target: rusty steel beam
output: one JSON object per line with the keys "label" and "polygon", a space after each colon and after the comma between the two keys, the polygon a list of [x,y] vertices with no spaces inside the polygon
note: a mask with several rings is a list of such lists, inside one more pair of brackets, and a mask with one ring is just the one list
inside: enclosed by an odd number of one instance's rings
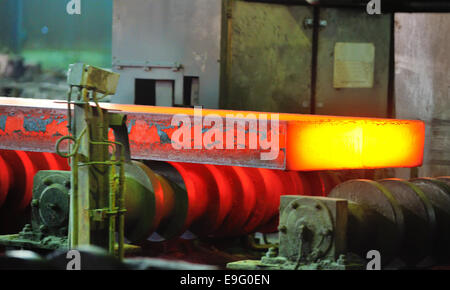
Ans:
{"label": "rusty steel beam", "polygon": [[[358,169],[396,167],[414,167],[422,164],[425,131],[424,123],[419,121],[288,114],[278,114],[238,111],[212,110],[202,110],[201,124],[195,123],[195,110],[188,108],[175,108],[110,104],[104,103],[100,105],[112,113],[117,112],[127,115],[128,129],[132,158],[137,159],[238,166],[248,167],[310,171],[315,170]],[[0,149],[46,152],[54,152],[55,144],[60,137],[67,135],[67,104],[61,101],[7,98],[0,98]],[[173,138],[175,132],[183,127],[179,122],[174,125],[172,121],[175,115],[184,115],[190,121],[191,149],[178,149],[173,146],[182,144]],[[222,139],[217,137],[204,139],[212,131],[214,122],[206,125],[206,116],[218,117],[223,124]],[[270,140],[269,135],[277,139],[278,146],[271,158],[261,158],[272,149],[260,146]],[[258,123],[257,129],[248,127],[250,123],[262,117],[268,117],[267,128]],[[244,121],[245,126],[224,126],[229,120],[236,121]],[[257,147],[251,147],[249,140],[257,133]],[[208,141],[199,148],[195,147],[196,138]],[[232,137],[229,141],[225,135],[228,130],[232,130]],[[273,126],[270,120],[279,119],[278,126]],[[230,144],[233,149],[226,149]],[[198,137],[195,132],[200,132]]]}
{"label": "rusty steel beam", "polygon": [[[260,160],[261,149],[252,150],[248,148],[242,149],[207,149],[208,143],[201,149],[188,149],[178,150],[174,149],[170,137],[177,128],[171,125],[172,117],[176,114],[186,113],[184,109],[174,108],[160,108],[143,106],[121,105],[102,103],[102,107],[109,110],[126,114],[132,158],[136,159],[211,164],[280,169],[285,169],[285,144],[280,144],[278,157],[273,160]],[[61,101],[10,98],[0,97],[0,149],[45,152],[55,152],[55,145],[59,138],[68,134],[67,125],[67,104]],[[284,140],[286,129],[286,121],[280,125],[280,140]],[[245,132],[247,141],[249,132]],[[67,143],[62,145],[67,148]]]}

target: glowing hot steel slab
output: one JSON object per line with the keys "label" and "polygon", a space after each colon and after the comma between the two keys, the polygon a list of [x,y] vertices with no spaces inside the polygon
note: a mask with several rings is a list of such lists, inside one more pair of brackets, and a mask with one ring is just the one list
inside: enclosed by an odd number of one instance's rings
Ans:
{"label": "glowing hot steel slab", "polygon": [[425,130],[424,123],[420,121],[347,118],[321,117],[321,118],[288,123],[287,167],[291,169],[304,170],[373,168],[401,167],[413,167],[422,165],[423,155]]}
{"label": "glowing hot steel slab", "polygon": [[[197,163],[310,171],[317,170],[349,169],[420,166],[422,162],[425,131],[424,123],[420,121],[288,114],[276,114],[256,112],[139,106],[135,105],[101,104],[103,108],[127,115],[132,158],[139,159]],[[67,135],[66,103],[47,100],[0,98],[0,149],[53,152],[56,141],[62,136]]]}

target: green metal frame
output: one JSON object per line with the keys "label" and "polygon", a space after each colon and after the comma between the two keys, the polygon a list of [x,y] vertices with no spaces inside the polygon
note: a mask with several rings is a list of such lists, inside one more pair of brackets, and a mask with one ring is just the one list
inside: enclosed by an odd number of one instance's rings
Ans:
{"label": "green metal frame", "polygon": [[[124,215],[126,211],[124,207],[124,194],[126,150],[126,145],[120,142],[108,140],[108,131],[110,127],[125,126],[126,117],[121,115],[112,117],[108,112],[100,107],[99,100],[110,94],[114,94],[118,79],[117,74],[82,64],[71,65],[68,76],[68,82],[70,86],[68,94],[68,120],[69,136],[62,137],[57,143],[56,150],[59,155],[66,158],[71,158],[72,172],[72,184],[69,226],[69,247],[74,248],[81,245],[92,244],[108,249],[111,255],[116,255],[116,230],[118,233],[118,258],[123,259],[124,255]],[[66,154],[59,151],[61,142],[66,140],[72,141],[70,152]],[[78,87],[78,97],[72,102],[73,87]],[[97,93],[104,93],[101,98],[97,98]],[[109,148],[112,148],[113,154],[109,154]],[[74,114],[72,117],[72,104],[74,108]],[[117,166],[120,172],[116,172]]]}

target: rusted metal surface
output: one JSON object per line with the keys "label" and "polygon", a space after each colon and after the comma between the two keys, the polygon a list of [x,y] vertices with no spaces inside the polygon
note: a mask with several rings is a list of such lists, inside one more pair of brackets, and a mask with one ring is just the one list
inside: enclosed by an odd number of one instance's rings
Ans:
{"label": "rusted metal surface", "polygon": [[[39,107],[32,107],[33,100],[29,102],[30,106],[25,107],[10,105],[0,105],[0,131],[1,136],[0,149],[33,151],[50,152],[54,152],[54,147],[58,139],[67,134],[67,130],[66,111],[61,108]],[[38,103],[38,101],[33,102]]]}
{"label": "rusted metal surface", "polygon": [[[126,112],[128,120],[128,130],[132,157],[136,159],[182,162],[189,162],[206,164],[227,165],[250,167],[256,167],[276,169],[285,169],[286,165],[286,151],[285,143],[280,144],[278,157],[274,160],[261,160],[261,154],[263,151],[259,149],[254,150],[249,148],[248,143],[245,144],[245,149],[210,149],[215,143],[204,143],[202,149],[196,149],[193,145],[191,149],[184,149],[180,150],[174,149],[172,136],[176,130],[180,128],[172,125],[172,121],[173,115]],[[286,137],[287,127],[285,122],[280,124],[280,131],[278,136],[282,142]],[[201,131],[201,138],[203,141],[205,135],[211,127],[202,126]],[[250,134],[248,130],[245,131],[245,140],[249,140]],[[190,117],[192,125],[194,123],[193,118]],[[235,138],[236,146],[238,140]],[[196,130],[193,126],[192,131]]]}
{"label": "rusted metal surface", "polygon": [[[197,116],[198,109],[108,104],[99,104],[111,113],[120,113],[126,115],[132,158],[137,159],[195,163],[303,171],[386,168],[391,167],[413,167],[421,165],[423,156],[424,133],[424,124],[420,121],[291,114],[271,114],[259,112],[216,110],[203,110]],[[0,116],[3,120],[0,124],[0,149],[54,152],[54,145],[61,136],[67,135],[67,104],[53,101],[5,98],[0,98]],[[180,131],[189,132],[180,139]],[[61,150],[68,144],[63,142]],[[110,130],[110,139],[114,135]]]}
{"label": "rusted metal surface", "polygon": [[[172,144],[171,136],[180,127],[172,126],[171,122],[174,115],[180,112],[175,108],[160,108],[159,111],[168,113],[158,113],[158,109],[146,110],[151,107],[101,104],[101,106],[114,112],[119,112],[127,115],[128,129],[132,158],[136,159],[183,162],[189,162],[226,165],[230,165],[280,169],[285,169],[286,147],[285,149],[286,122],[281,121],[279,125],[279,133],[280,143],[278,157],[274,160],[261,160],[262,150],[258,149],[254,150],[249,148],[249,142],[245,144],[245,149],[229,149],[225,150],[219,149],[208,149],[215,144],[204,144],[202,149],[175,150]],[[47,100],[39,100],[4,98],[0,98],[0,149],[45,152],[54,152],[56,143],[59,138],[68,134],[67,127],[67,105],[62,102],[58,102]],[[205,134],[211,126],[202,126],[201,131],[202,141]],[[249,139],[250,131],[245,130],[245,140]],[[61,150],[67,149],[67,144],[62,143]],[[268,122],[268,131],[272,130],[269,122]],[[238,140],[234,138],[237,145]],[[237,135],[237,131],[233,134]]]}

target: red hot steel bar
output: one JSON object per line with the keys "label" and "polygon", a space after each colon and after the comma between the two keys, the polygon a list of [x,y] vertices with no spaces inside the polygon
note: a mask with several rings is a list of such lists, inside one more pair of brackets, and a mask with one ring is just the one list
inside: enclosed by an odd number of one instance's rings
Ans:
{"label": "red hot steel bar", "polygon": [[[131,105],[105,104],[100,105],[111,112],[118,112],[127,115],[131,154],[134,159],[197,163],[301,171],[386,168],[391,167],[413,167],[422,165],[425,127],[422,121],[290,114],[275,114],[255,112],[158,107]],[[0,149],[42,152],[54,152],[57,140],[62,136],[67,135],[67,104],[61,101],[9,98],[0,97]],[[180,138],[180,132],[189,133]]]}

